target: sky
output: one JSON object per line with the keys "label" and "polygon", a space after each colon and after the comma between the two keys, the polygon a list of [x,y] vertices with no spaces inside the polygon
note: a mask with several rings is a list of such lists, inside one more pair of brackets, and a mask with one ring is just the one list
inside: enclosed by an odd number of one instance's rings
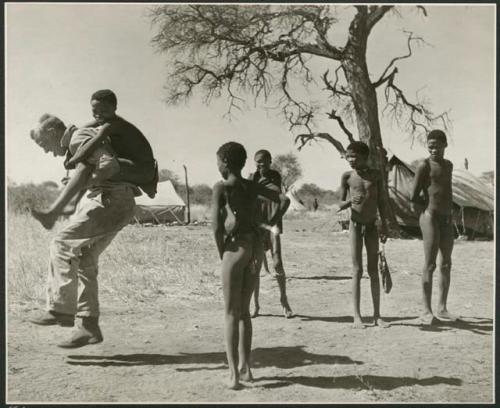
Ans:
{"label": "sky", "polygon": [[[296,152],[303,170],[303,178],[297,183],[311,182],[328,189],[337,189],[341,175],[349,166],[328,143],[316,143],[298,152],[287,125],[277,113],[258,106],[236,113],[229,121],[224,115],[227,110],[227,99],[218,99],[207,107],[197,97],[175,108],[164,103],[167,68],[170,61],[152,47],[151,40],[155,31],[146,15],[147,5],[127,3],[102,4],[82,3],[11,3],[5,5],[5,116],[6,178],[17,183],[59,181],[65,174],[61,159],[46,154],[29,138],[29,131],[44,112],[55,114],[68,123],[83,124],[91,119],[89,99],[94,91],[105,88],[114,90],[118,98],[118,114],[137,125],[150,141],[160,168],[167,168],[183,176],[183,165],[187,165],[190,184],[206,183],[212,185],[221,178],[216,169],[215,152],[221,144],[233,140],[244,144],[251,159],[254,152],[264,147],[274,155]],[[456,167],[463,167],[464,157],[468,158],[470,171],[475,174],[495,169],[496,148],[495,135],[495,5],[426,6],[427,18],[410,6],[399,6],[400,15],[386,15],[375,27],[369,39],[367,58],[372,78],[376,80],[391,59],[406,52],[406,38],[402,30],[409,30],[424,37],[429,46],[415,48],[413,57],[399,64],[398,84],[412,100],[417,91],[426,96],[435,112],[448,111],[452,126],[449,132],[450,141],[446,154]],[[412,144],[408,134],[383,118],[381,124],[385,148],[407,162],[427,156],[425,147],[419,143]],[[330,132],[346,143],[333,121],[320,121],[320,131]],[[341,45],[345,35],[342,28],[352,15],[352,7],[345,5],[345,21],[339,23],[338,40]],[[253,170],[253,161],[248,159],[244,174]],[[326,61],[317,61],[320,69]],[[355,125],[349,125],[355,135]]]}

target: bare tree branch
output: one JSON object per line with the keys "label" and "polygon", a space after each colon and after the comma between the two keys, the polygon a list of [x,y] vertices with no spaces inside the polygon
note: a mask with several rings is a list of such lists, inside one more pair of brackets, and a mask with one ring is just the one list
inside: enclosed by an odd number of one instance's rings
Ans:
{"label": "bare tree branch", "polygon": [[340,127],[347,136],[350,143],[354,142],[354,138],[351,132],[346,127],[344,122],[341,117],[337,114],[335,110],[332,110],[331,112],[327,114],[329,118],[337,121]]}
{"label": "bare tree branch", "polygon": [[[376,88],[381,85],[390,78],[386,75],[389,70],[393,67],[396,62],[401,60],[406,59],[412,56],[412,47],[410,43],[415,42],[418,44],[427,44],[422,37],[414,36],[412,32],[404,31],[408,36],[407,39],[407,46],[408,50],[406,54],[404,55],[393,58],[388,65],[384,70],[377,81],[372,84]],[[393,72],[391,75],[395,74]]]}
{"label": "bare tree branch", "polygon": [[329,70],[328,70],[323,74],[322,78],[325,85],[327,89],[331,91],[333,97],[346,96],[347,96],[351,97],[351,95],[344,86],[340,85],[340,88],[337,88],[338,82],[339,82],[338,71],[343,68],[340,64],[335,70],[335,81],[332,85],[328,78]]}
{"label": "bare tree branch", "polygon": [[[398,122],[405,116],[404,109],[408,112],[406,125],[411,131],[413,137],[417,134],[419,129],[426,133],[430,131],[432,126],[439,121],[444,129],[448,129],[450,125],[450,121],[448,116],[448,112],[444,112],[438,115],[433,114],[423,103],[417,102],[414,103],[409,101],[402,90],[394,83],[394,78],[398,71],[395,67],[393,71],[387,78],[387,85],[384,92],[387,105],[384,109],[384,112],[388,111],[392,114],[394,119]],[[394,98],[391,102],[391,94]]]}
{"label": "bare tree branch", "polygon": [[326,133],[314,132],[316,133],[302,134],[297,135],[295,139],[295,143],[301,143],[298,147],[299,151],[307,144],[313,141],[317,141],[318,139],[322,139],[327,141],[335,147],[342,157],[346,156],[345,155],[345,150],[341,142],[332,137],[330,134]]}

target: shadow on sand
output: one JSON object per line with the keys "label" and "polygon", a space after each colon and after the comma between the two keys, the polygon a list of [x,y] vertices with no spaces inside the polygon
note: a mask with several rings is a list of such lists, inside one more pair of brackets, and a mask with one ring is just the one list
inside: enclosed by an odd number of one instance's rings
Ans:
{"label": "shadow on sand", "polygon": [[354,376],[333,377],[320,376],[316,377],[299,376],[279,377],[262,377],[255,380],[256,382],[265,381],[274,381],[260,386],[263,388],[279,388],[289,386],[295,384],[312,387],[327,389],[333,389],[340,388],[344,389],[391,390],[401,387],[412,386],[417,385],[422,386],[445,385],[460,386],[463,381],[457,378],[435,376],[427,378],[420,379],[409,377],[397,377],[369,375],[360,375]]}
{"label": "shadow on sand", "polygon": [[456,321],[445,321],[437,320],[431,325],[425,325],[421,323],[418,318],[394,324],[394,326],[411,326],[418,327],[421,331],[434,332],[443,332],[453,330],[465,330],[476,334],[487,335],[493,331],[493,320],[489,318],[465,317],[461,317]]}
{"label": "shadow on sand", "polygon": [[[211,369],[226,369],[226,356],[224,352],[214,352],[210,353],[183,353],[176,355],[150,354],[121,354],[108,356],[86,355],[69,355],[66,364],[88,366],[99,366],[103,367],[114,366],[168,365],[177,365],[194,364],[198,365],[209,364],[210,366],[203,367],[183,368],[179,368],[178,371],[191,371]],[[311,353],[304,350],[304,346],[288,347],[258,348],[252,351],[253,368],[274,367],[284,369],[319,364],[353,364],[360,365],[364,362],[353,360],[346,356],[319,354]]]}
{"label": "shadow on sand", "polygon": [[[304,321],[321,321],[335,323],[353,323],[353,316],[310,316],[298,314],[294,316]],[[388,317],[384,316],[383,320],[392,324],[393,326],[393,322],[406,321],[411,321],[417,318],[416,316],[404,317]],[[368,324],[373,323],[372,317],[363,317],[362,319],[363,323]]]}
{"label": "shadow on sand", "polygon": [[329,275],[326,275],[322,276],[292,276],[288,278],[294,280],[296,279],[299,280],[350,280],[353,278],[350,276],[339,276]]}

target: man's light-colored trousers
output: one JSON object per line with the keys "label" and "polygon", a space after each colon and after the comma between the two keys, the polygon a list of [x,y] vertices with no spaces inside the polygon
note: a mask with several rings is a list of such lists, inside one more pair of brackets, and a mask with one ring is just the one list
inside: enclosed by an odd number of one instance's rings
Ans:
{"label": "man's light-colored trousers", "polygon": [[118,186],[111,191],[103,192],[92,197],[96,193],[91,194],[87,192],[78,205],[76,212],[71,216],[67,224],[55,237],[50,244],[50,253],[47,294],[47,310],[83,317],[97,317],[99,314],[98,285],[97,281],[99,256],[122,228],[130,222],[133,217],[135,203],[133,189],[127,186]]}

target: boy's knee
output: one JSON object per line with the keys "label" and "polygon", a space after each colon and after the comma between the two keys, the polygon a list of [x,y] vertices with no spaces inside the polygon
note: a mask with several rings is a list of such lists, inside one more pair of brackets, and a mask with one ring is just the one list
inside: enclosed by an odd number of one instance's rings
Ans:
{"label": "boy's knee", "polygon": [[428,273],[433,273],[435,271],[436,267],[436,263],[434,262],[432,263],[430,263],[425,266],[424,271]]}
{"label": "boy's knee", "polygon": [[440,267],[442,271],[450,271],[451,269],[452,264],[451,260],[444,260],[446,261],[442,261]]}
{"label": "boy's knee", "polygon": [[371,279],[377,278],[378,280],[378,269],[376,268],[367,268],[367,271],[368,275],[370,278]]}

